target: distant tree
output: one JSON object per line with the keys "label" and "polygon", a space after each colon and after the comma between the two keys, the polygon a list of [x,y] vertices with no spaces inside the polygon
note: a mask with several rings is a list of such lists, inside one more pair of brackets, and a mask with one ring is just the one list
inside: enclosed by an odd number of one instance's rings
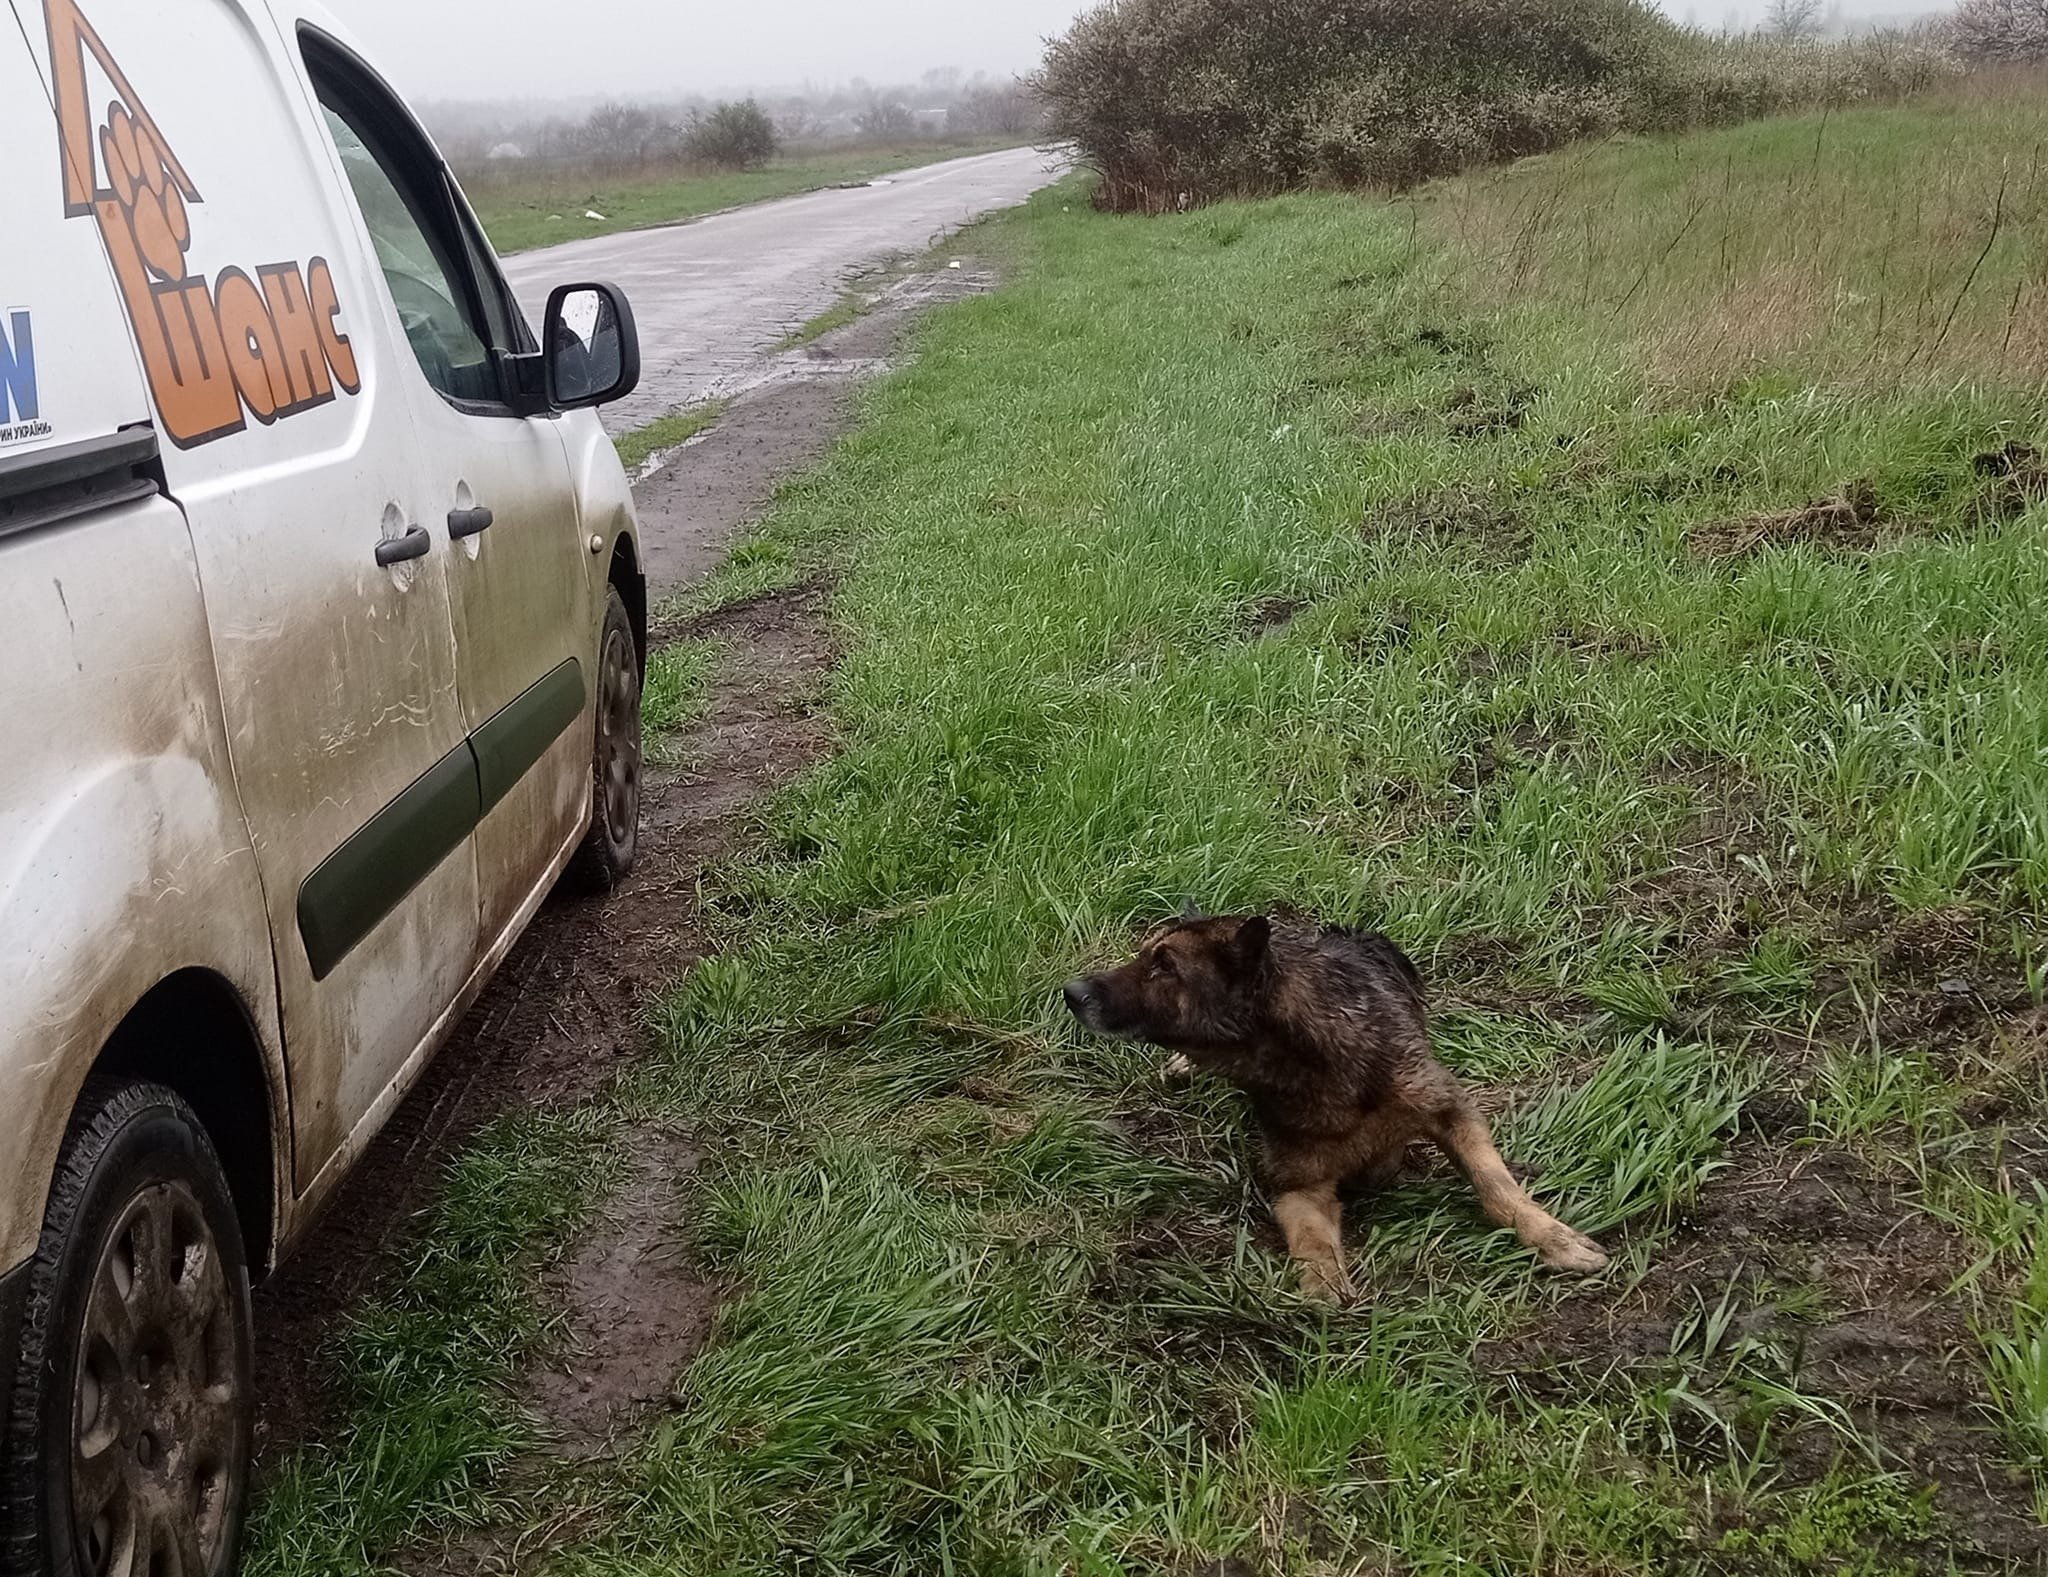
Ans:
{"label": "distant tree", "polygon": [[677,128],[673,122],[644,106],[612,101],[600,104],[585,120],[576,139],[583,153],[604,163],[642,165],[673,151],[677,140]]}
{"label": "distant tree", "polygon": [[1946,24],[1947,40],[1958,56],[1974,65],[2048,63],[2048,0],[1963,0]]}
{"label": "distant tree", "polygon": [[874,142],[901,141],[917,136],[920,129],[916,115],[901,100],[876,98],[855,116],[856,129],[861,139]]}
{"label": "distant tree", "polygon": [[717,103],[708,113],[693,112],[683,143],[684,153],[691,159],[723,169],[754,169],[768,162],[778,152],[780,143],[775,124],[755,99],[750,98],[742,101]]}
{"label": "distant tree", "polygon": [[1765,17],[1765,31],[1774,38],[1789,41],[1810,37],[1817,32],[1822,9],[1822,0],[1768,0]]}
{"label": "distant tree", "polygon": [[803,101],[793,101],[779,105],[773,117],[775,127],[781,146],[817,141],[823,133],[823,127],[817,115],[809,104]]}
{"label": "distant tree", "polygon": [[1043,104],[1026,82],[1015,80],[1004,83],[978,83],[970,87],[947,109],[946,134],[956,137],[1005,136],[1031,136],[1042,127],[1044,112]]}

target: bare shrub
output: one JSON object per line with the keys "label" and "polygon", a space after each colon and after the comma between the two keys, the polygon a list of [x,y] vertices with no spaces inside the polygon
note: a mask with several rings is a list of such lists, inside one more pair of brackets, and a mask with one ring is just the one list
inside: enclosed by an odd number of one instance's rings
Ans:
{"label": "bare shrub", "polygon": [[978,84],[968,87],[947,109],[944,128],[948,137],[1026,136],[1038,132],[1043,125],[1044,105],[1029,83],[1015,79],[1001,84]]}
{"label": "bare shrub", "polygon": [[1769,0],[1765,16],[1765,29],[1768,34],[1782,41],[1791,41],[1814,36],[1819,30],[1822,11],[1821,0]]}
{"label": "bare shrub", "polygon": [[2048,0],[1963,0],[1945,24],[1950,45],[1960,57],[1978,65],[2048,65]]}
{"label": "bare shrub", "polygon": [[579,152],[596,165],[618,168],[641,166],[674,155],[681,136],[675,121],[646,106],[610,101],[596,107],[573,135]]}
{"label": "bare shrub", "polygon": [[918,135],[920,128],[916,115],[902,101],[891,99],[875,99],[855,116],[856,131],[862,139],[872,142],[888,142],[908,140]]}

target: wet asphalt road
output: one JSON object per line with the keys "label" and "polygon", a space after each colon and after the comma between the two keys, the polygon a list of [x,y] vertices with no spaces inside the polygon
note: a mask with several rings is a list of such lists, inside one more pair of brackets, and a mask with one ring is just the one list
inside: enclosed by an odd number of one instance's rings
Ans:
{"label": "wet asphalt road", "polygon": [[505,260],[507,274],[537,329],[550,287],[587,278],[621,285],[632,303],[643,348],[643,372],[637,393],[603,412],[609,430],[627,432],[681,405],[743,389],[776,342],[834,303],[852,275],[891,257],[919,252],[985,213],[1019,203],[1058,174],[1057,161],[1031,148],[959,159],[890,176],[870,186],[822,191],[751,206],[676,226],[610,235],[513,255]]}

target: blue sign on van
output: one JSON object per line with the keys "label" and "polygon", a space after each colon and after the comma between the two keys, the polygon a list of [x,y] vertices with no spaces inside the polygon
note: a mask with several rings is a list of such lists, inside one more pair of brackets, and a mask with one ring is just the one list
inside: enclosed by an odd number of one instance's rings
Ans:
{"label": "blue sign on van", "polygon": [[36,427],[47,433],[48,426],[39,422],[39,396],[31,317],[26,309],[14,309],[0,317],[0,441],[31,434],[14,432],[15,426]]}
{"label": "blue sign on van", "polygon": [[29,324],[29,313],[22,307],[12,307],[0,315],[0,444],[17,444],[31,438],[48,438],[50,424],[43,419],[43,403],[35,385],[35,328]]}

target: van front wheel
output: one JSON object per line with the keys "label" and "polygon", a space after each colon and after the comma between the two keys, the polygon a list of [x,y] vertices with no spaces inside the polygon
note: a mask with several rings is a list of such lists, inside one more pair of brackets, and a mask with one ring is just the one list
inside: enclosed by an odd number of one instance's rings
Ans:
{"label": "van front wheel", "polygon": [[154,1084],[94,1082],[87,1087],[65,1142],[30,1277],[0,1491],[0,1557],[12,1557],[10,1568],[69,1577],[114,1573],[178,1572],[189,1577],[222,1577],[234,1569],[251,1456],[251,1322],[246,1258],[234,1209],[216,1154],[197,1116],[177,1094]]}
{"label": "van front wheel", "polygon": [[599,654],[593,763],[593,791],[590,827],[569,868],[573,884],[584,891],[602,893],[613,889],[628,873],[636,860],[641,807],[642,751],[642,670],[630,616],[617,588],[610,588]]}

